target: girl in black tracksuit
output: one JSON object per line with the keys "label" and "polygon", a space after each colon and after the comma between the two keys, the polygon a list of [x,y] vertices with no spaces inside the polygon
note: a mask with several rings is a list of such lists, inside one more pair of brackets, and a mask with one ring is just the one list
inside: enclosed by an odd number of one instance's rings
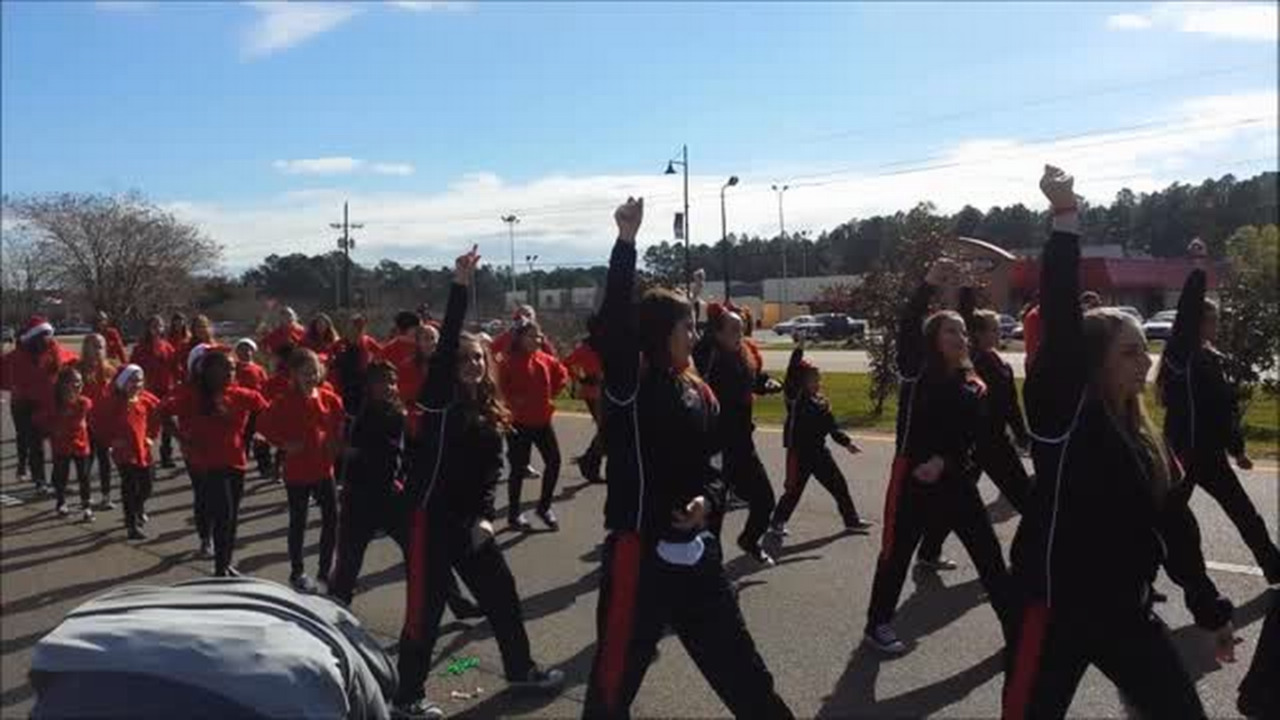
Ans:
{"label": "girl in black tracksuit", "polygon": [[798,502],[810,476],[816,476],[819,482],[835,499],[846,529],[859,532],[867,530],[872,524],[861,519],[851,498],[846,480],[825,444],[828,436],[852,453],[861,452],[850,437],[837,426],[828,401],[821,393],[818,369],[804,360],[804,351],[802,345],[792,352],[784,382],[784,394],[787,411],[782,443],[786,449],[786,475],[785,490],[772,517],[771,532],[779,536],[788,534],[785,527]]}
{"label": "girl in black tracksuit", "polygon": [[476,597],[497,638],[508,683],[515,687],[553,689],[563,684],[563,672],[542,670],[533,662],[514,579],[493,536],[494,494],[502,463],[502,447],[507,415],[498,397],[491,360],[475,336],[461,336],[469,285],[478,257],[474,250],[459,259],[441,334],[422,393],[423,419],[414,452],[413,470],[406,490],[411,506],[407,576],[408,601],[400,643],[397,711],[419,716],[431,715],[422,685],[428,673],[452,571],[456,569]]}
{"label": "girl in black tracksuit", "polygon": [[1161,399],[1167,409],[1164,421],[1164,436],[1181,462],[1190,485],[1203,487],[1221,506],[1235,525],[1271,584],[1280,583],[1280,551],[1269,536],[1267,528],[1230,465],[1228,455],[1234,457],[1244,470],[1253,466],[1245,452],[1236,390],[1224,375],[1225,356],[1212,345],[1217,329],[1217,307],[1205,299],[1206,274],[1197,268],[1188,276],[1181,295],[1171,337],[1164,350],[1157,379]]}
{"label": "girl in black tracksuit", "polygon": [[649,291],[636,307],[632,302],[636,259],[635,238],[643,210],[642,201],[630,200],[615,213],[620,235],[612,253],[601,317],[606,329],[603,348],[608,491],[605,506],[605,543],[597,620],[598,640],[583,714],[589,718],[629,718],[630,708],[664,631],[669,627],[677,634],[695,663],[732,714],[740,718],[791,718],[745,624],[733,589],[724,573],[720,543],[708,529],[709,519],[723,508],[722,490],[712,463],[717,405],[714,393],[689,370],[693,319],[687,300],[666,290]]}
{"label": "girl in black tracksuit", "polygon": [[[998,319],[993,312],[976,312],[976,290],[970,286],[960,290],[959,310],[970,336],[970,354],[976,373],[986,387],[986,416],[989,426],[981,436],[986,439],[976,447],[976,472],[984,471],[1017,512],[1022,512],[1030,492],[1031,480],[1010,437],[1022,448],[1029,447],[1029,439],[1011,366],[1001,358],[995,347],[980,347],[979,336],[985,333],[996,333],[990,337],[998,338]],[[942,545],[949,531],[942,525],[937,525],[927,531],[917,554],[918,561],[923,567],[940,568],[954,567],[952,563],[941,557]]]}
{"label": "girl in black tracksuit", "polygon": [[1164,627],[1151,610],[1152,584],[1160,564],[1183,589],[1187,605],[1201,627],[1220,628],[1219,649],[1230,647],[1232,608],[1206,576],[1195,519],[1179,495],[1187,489],[1141,407],[1141,392],[1150,363],[1139,327],[1122,313],[1097,309],[1083,316],[1078,300],[1079,233],[1071,177],[1049,167],[1041,184],[1054,205],[1054,231],[1042,257],[1040,290],[1043,340],[1025,389],[1037,480],[1012,547],[1012,567],[1023,608],[1004,698],[1005,718],[1062,718],[1088,665],[1096,665],[1145,718],[1204,717],[1194,685]]}
{"label": "girl in black tracksuit", "polygon": [[754,442],[753,408],[755,395],[774,393],[781,389],[763,370],[743,339],[743,320],[730,310],[715,303],[708,310],[708,328],[695,347],[693,356],[698,372],[710,386],[719,402],[716,444],[722,454],[722,471],[726,487],[749,504],[749,515],[737,542],[742,551],[766,566],[775,562],[760,544],[776,505],[775,494]]}
{"label": "girl in black tracksuit", "polygon": [[950,311],[933,313],[921,327],[937,284],[955,269],[941,261],[932,268],[926,281],[915,291],[898,323],[897,362],[901,380],[897,426],[897,450],[886,498],[882,544],[873,585],[865,631],[868,642],[885,653],[900,654],[906,649],[890,625],[912,557],[926,528],[936,524],[956,532],[972,558],[993,606],[1007,633],[1011,607],[1008,576],[1001,549],[975,482],[975,452],[990,424],[986,417],[985,387],[967,363],[967,344],[962,317]]}

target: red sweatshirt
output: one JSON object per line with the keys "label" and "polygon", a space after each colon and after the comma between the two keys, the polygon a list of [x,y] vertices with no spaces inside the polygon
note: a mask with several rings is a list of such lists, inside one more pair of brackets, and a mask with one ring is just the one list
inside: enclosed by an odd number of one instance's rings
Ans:
{"label": "red sweatshirt", "polygon": [[412,356],[406,364],[397,368],[397,383],[400,399],[406,406],[411,407],[417,402],[422,388],[425,383],[428,371],[428,365],[417,362],[416,356]]}
{"label": "red sweatshirt", "polygon": [[416,355],[417,349],[415,340],[411,337],[397,336],[381,346],[379,355],[381,359],[393,365],[400,371]]}
{"label": "red sweatshirt", "polygon": [[160,429],[159,398],[144,389],[132,400],[114,392],[105,401],[94,408],[94,424],[101,434],[99,441],[110,446],[112,457],[118,465],[141,467],[151,467],[150,441],[159,436]]}
{"label": "red sweatshirt", "polygon": [[77,355],[66,349],[51,338],[44,352],[36,357],[20,346],[4,355],[0,375],[0,387],[10,391],[12,403],[25,401],[37,404],[37,412],[51,405],[53,398],[53,390],[57,375],[61,368],[78,360]]}
{"label": "red sweatshirt", "polygon": [[601,383],[603,382],[603,371],[602,362],[598,354],[591,346],[583,342],[565,359],[564,364],[578,382],[579,392],[582,399],[592,401],[599,399]]}
{"label": "red sweatshirt", "polygon": [[129,362],[142,368],[147,389],[157,396],[162,398],[169,394],[175,383],[175,349],[167,340],[157,339],[150,343],[140,343],[135,346]]}
{"label": "red sweatshirt", "polygon": [[273,356],[277,354],[280,349],[286,345],[301,346],[306,330],[299,324],[295,324],[285,327],[278,326],[263,337],[260,344],[265,351]]}
{"label": "red sweatshirt", "polygon": [[234,385],[224,391],[222,413],[207,414],[198,391],[188,385],[177,390],[161,407],[161,416],[172,416],[178,419],[178,431],[187,465],[194,470],[203,471],[226,468],[243,470],[247,468],[244,441],[245,431],[251,415],[265,410],[269,404],[257,391]]}
{"label": "red sweatshirt", "polygon": [[259,415],[256,428],[272,445],[287,450],[283,478],[288,485],[312,485],[332,477],[333,467],[342,432],[345,415],[340,397],[330,389],[322,386],[308,397],[291,385]]}
{"label": "red sweatshirt", "polygon": [[268,377],[266,371],[259,365],[253,362],[241,362],[237,361],[235,369],[235,383],[243,388],[260,392],[264,391],[268,383]]}
{"label": "red sweatshirt", "polygon": [[57,409],[49,408],[39,417],[39,423],[49,435],[50,443],[54,457],[66,457],[83,458],[90,454],[89,436],[87,419],[93,406],[93,401],[81,395],[74,398],[68,407]]}
{"label": "red sweatshirt", "polygon": [[544,427],[550,424],[554,411],[553,399],[566,385],[568,378],[567,370],[557,358],[539,350],[527,355],[508,355],[499,365],[499,383],[515,424],[530,427]]}
{"label": "red sweatshirt", "polygon": [[[116,373],[115,365],[107,364],[100,372],[88,371],[78,366],[81,372],[83,383],[82,396],[88,398],[95,407],[106,401],[112,393],[112,383]],[[89,429],[96,441],[98,432],[95,419],[96,414],[91,411],[89,417]]]}
{"label": "red sweatshirt", "polygon": [[[500,334],[492,341],[490,349],[492,354],[496,356],[509,354],[514,335],[513,331],[509,329]],[[544,352],[554,356],[556,353],[555,347],[546,336],[543,336],[540,349]]]}
{"label": "red sweatshirt", "polygon": [[120,331],[114,327],[109,327],[102,333],[106,342],[106,357],[121,363],[126,363],[126,357],[125,345]]}

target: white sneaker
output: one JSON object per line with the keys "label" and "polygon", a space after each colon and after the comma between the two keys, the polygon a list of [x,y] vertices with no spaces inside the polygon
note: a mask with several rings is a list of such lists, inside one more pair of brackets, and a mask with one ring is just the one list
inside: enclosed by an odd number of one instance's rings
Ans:
{"label": "white sneaker", "polygon": [[891,626],[887,624],[881,624],[865,633],[864,638],[866,642],[882,652],[893,655],[902,655],[906,650],[904,643],[900,640]]}
{"label": "white sneaker", "polygon": [[94,514],[92,509],[88,507],[84,507],[82,511],[82,522],[92,522],[94,518]]}
{"label": "white sneaker", "polygon": [[70,512],[68,507],[66,503],[62,502],[57,504],[56,511],[61,516],[67,516]]}

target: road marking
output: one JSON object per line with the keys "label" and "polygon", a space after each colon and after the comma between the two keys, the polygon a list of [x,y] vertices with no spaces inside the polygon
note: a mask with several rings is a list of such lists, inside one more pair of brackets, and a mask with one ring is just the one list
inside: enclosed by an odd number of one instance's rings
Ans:
{"label": "road marking", "polygon": [[1262,577],[1264,574],[1261,568],[1256,566],[1228,563],[1213,561],[1206,561],[1205,565],[1207,569],[1220,571],[1230,573]]}

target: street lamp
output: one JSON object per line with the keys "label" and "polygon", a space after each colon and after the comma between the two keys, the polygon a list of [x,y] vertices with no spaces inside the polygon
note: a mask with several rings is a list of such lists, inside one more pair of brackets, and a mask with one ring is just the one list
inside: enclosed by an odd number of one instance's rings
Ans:
{"label": "street lamp", "polygon": [[735,175],[730,177],[722,187],[720,192],[722,223],[722,244],[725,304],[728,305],[731,299],[730,284],[730,255],[729,242],[727,238],[727,224],[725,198],[725,191],[729,188],[738,184],[739,178]]}
{"label": "street lamp", "polygon": [[781,297],[781,301],[784,308],[787,303],[788,287],[787,252],[785,226],[783,208],[783,196],[785,191],[789,189],[789,185],[783,185],[780,187],[775,184],[770,187],[777,193],[780,234],[780,238],[782,247],[782,271],[783,279]]}
{"label": "street lamp", "polygon": [[536,290],[534,286],[534,278],[533,273],[535,265],[539,259],[539,255],[526,255],[525,260],[529,268],[529,279],[530,305],[537,307]]}
{"label": "street lamp", "polygon": [[513,293],[517,291],[516,281],[515,260],[514,235],[514,225],[520,222],[519,218],[513,213],[502,217],[501,220],[508,225],[509,230],[511,289]]}
{"label": "street lamp", "polygon": [[682,145],[680,159],[670,159],[664,174],[669,175],[676,174],[675,165],[680,165],[683,171],[683,200],[684,212],[682,218],[682,231],[684,242],[685,276],[685,287],[687,296],[691,291],[691,276],[689,206],[689,189],[687,150],[687,145]]}

